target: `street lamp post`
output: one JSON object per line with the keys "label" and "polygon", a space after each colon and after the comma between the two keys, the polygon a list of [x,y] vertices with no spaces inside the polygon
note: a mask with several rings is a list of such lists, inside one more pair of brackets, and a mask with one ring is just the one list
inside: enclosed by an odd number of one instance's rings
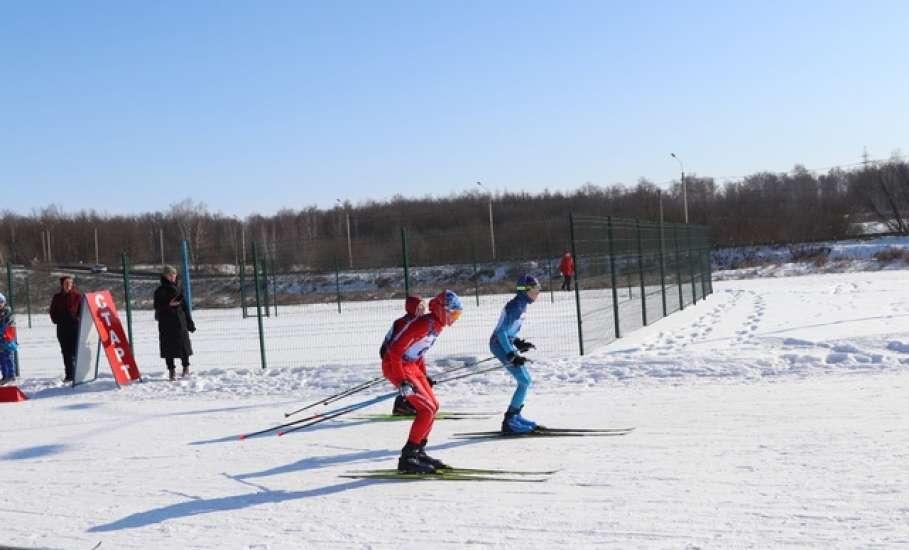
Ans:
{"label": "street lamp post", "polygon": [[687,185],[685,177],[684,165],[680,158],[674,153],[671,153],[671,157],[675,158],[679,162],[681,170],[681,182],[683,198],[683,202],[684,222],[687,226],[688,222],[688,214],[687,191]]}
{"label": "street lamp post", "polygon": [[346,225],[347,243],[349,262],[349,266],[352,270],[353,267],[352,252],[351,238],[350,227],[350,217],[349,212],[346,207],[341,201],[340,199],[336,199],[337,204],[343,208],[345,212],[346,218]]}
{"label": "street lamp post", "polygon": [[492,204],[493,197],[492,194],[481,182],[477,181],[477,185],[483,189],[488,193],[489,199],[488,203],[490,235],[491,245],[492,259],[495,260],[496,258],[494,230],[493,209]]}

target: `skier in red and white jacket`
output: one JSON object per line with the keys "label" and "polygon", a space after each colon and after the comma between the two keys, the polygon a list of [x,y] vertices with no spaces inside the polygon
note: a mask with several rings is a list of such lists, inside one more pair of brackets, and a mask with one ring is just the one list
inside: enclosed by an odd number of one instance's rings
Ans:
{"label": "skier in red and white jacket", "polygon": [[460,316],[462,309],[459,297],[452,291],[446,289],[429,302],[429,313],[416,319],[391,341],[383,358],[382,368],[383,374],[399,391],[401,395],[416,411],[416,416],[410,430],[406,445],[402,449],[398,464],[398,471],[410,473],[429,473],[447,466],[441,461],[426,454],[425,448],[439,404],[425,372],[424,355],[434,344],[444,328],[453,324]]}
{"label": "skier in red and white jacket", "polygon": [[[406,328],[415,320],[426,313],[426,308],[424,300],[418,295],[407,296],[405,303],[405,315],[395,320],[392,326],[387,333],[380,349],[380,358],[384,359],[389,345]],[[394,402],[392,414],[398,416],[414,416],[416,413],[416,409],[406,401],[402,395],[398,395]],[[419,364],[424,374],[427,372],[422,357],[419,360]]]}

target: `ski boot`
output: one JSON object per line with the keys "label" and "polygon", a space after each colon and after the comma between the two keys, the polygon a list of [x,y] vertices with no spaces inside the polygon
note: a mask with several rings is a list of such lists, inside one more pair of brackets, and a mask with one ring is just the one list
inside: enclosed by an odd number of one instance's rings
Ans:
{"label": "ski boot", "polygon": [[523,433],[530,433],[536,428],[536,424],[528,421],[523,420],[520,416],[521,407],[509,407],[508,411],[505,413],[501,429],[502,433],[514,433],[518,434]]}
{"label": "ski boot", "polygon": [[517,409],[517,414],[515,415],[519,422],[529,427],[531,431],[535,431],[540,426],[535,422],[526,418],[521,415],[521,412],[523,408],[523,404],[521,407]]}
{"label": "ski boot", "polygon": [[435,472],[435,468],[431,465],[422,461],[419,454],[420,446],[409,442],[402,448],[402,452],[398,462],[398,472],[405,473],[426,474]]}
{"label": "ski boot", "polygon": [[404,397],[399,395],[395,399],[392,412],[392,416],[416,416],[416,410]]}
{"label": "ski boot", "polygon": [[423,439],[418,448],[417,455],[422,463],[431,465],[435,470],[451,468],[450,466],[438,459],[431,457],[424,451],[428,441],[427,439]]}

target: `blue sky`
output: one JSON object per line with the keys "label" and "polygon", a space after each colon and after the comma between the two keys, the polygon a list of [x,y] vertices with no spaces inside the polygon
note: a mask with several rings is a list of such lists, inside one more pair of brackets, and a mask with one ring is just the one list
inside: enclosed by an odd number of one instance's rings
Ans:
{"label": "blue sky", "polygon": [[273,213],[281,208],[331,207],[337,197],[357,202],[403,196],[446,195],[476,188],[477,179],[496,191],[572,190],[586,182],[634,184],[641,176],[665,185],[678,175],[678,165],[668,154],[676,151],[690,172],[718,177],[737,176],[761,170],[788,171],[798,162],[812,169],[858,162],[865,146],[873,157],[886,158],[897,148],[909,153],[909,43],[905,38],[909,2],[767,1],[732,2],[344,1],[18,2],[0,0],[0,208],[25,214],[54,202],[69,211],[91,208],[113,214],[159,210],[188,197],[228,214]]}

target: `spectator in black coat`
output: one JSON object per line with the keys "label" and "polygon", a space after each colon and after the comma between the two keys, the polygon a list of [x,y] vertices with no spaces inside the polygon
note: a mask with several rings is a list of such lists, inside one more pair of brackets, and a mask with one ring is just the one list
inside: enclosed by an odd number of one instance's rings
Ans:
{"label": "spectator in black coat", "polygon": [[75,362],[79,332],[82,295],[75,287],[72,276],[62,276],[60,280],[60,291],[53,296],[49,311],[52,322],[56,325],[56,333],[63,357],[65,372],[64,382],[71,382],[74,375]]}
{"label": "spectator in black coat", "polygon": [[187,305],[184,300],[182,289],[176,284],[177,274],[176,269],[167,265],[162,272],[161,284],[156,290],[154,296],[155,317],[158,323],[160,355],[165,360],[171,382],[175,379],[175,359],[179,358],[183,367],[182,376],[190,375],[189,366],[189,357],[193,352],[188,332],[195,332],[195,326]]}

